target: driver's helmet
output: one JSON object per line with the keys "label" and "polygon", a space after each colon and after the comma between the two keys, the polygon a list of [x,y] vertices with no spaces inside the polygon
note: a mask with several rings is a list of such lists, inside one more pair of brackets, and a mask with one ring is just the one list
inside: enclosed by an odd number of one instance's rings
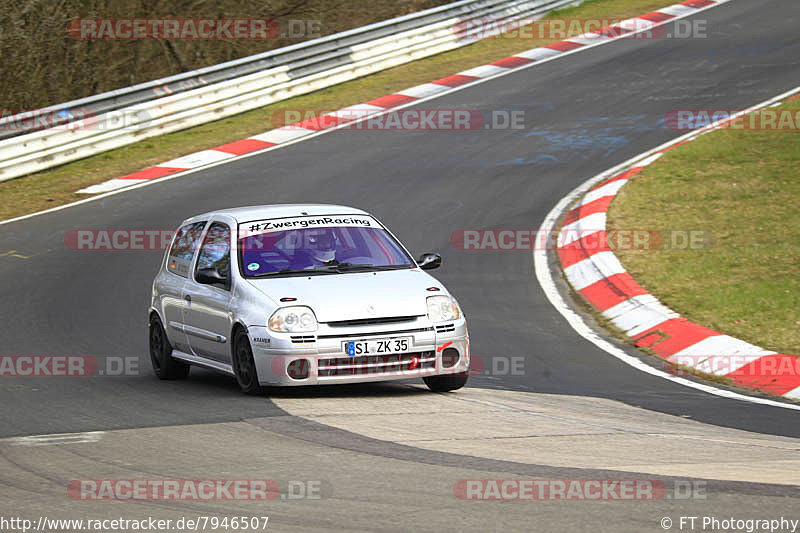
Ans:
{"label": "driver's helmet", "polygon": [[305,238],[306,244],[306,249],[313,258],[321,262],[326,263],[331,261],[335,258],[336,238],[332,230],[328,229],[314,229],[306,232]]}

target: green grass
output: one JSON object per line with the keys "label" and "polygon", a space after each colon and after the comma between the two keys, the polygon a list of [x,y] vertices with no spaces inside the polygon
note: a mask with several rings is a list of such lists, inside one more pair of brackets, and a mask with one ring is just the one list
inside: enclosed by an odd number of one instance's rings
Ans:
{"label": "green grass", "polygon": [[[672,150],[626,185],[611,205],[608,220],[609,229],[644,228],[663,231],[682,230],[701,230],[713,233],[713,244],[696,250],[616,251],[620,260],[637,281],[669,307],[695,322],[771,350],[796,355],[800,352],[800,192],[800,131],[760,131],[720,130]],[[800,110],[800,101],[786,103],[782,108]]]}
{"label": "green grass", "polygon": [[[553,40],[528,40],[495,38],[484,40],[463,48],[398,67],[373,75],[191,129],[146,140],[142,142],[21,178],[0,183],[0,220],[71,202],[86,197],[75,193],[79,189],[140,170],[180,156],[244,138],[272,129],[272,114],[287,109],[332,110],[359,103],[493,61],[548,43]],[[555,12],[550,17],[597,18],[619,20],[643,14],[673,3],[669,0],[590,0],[580,6]]]}

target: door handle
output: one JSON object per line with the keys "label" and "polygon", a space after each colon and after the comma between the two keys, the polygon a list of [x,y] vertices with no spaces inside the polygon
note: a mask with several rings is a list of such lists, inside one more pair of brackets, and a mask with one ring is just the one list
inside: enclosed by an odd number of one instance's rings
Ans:
{"label": "door handle", "polygon": [[184,296],[184,298],[187,303],[191,303],[192,298],[191,297],[191,296],[187,294],[187,295]]}

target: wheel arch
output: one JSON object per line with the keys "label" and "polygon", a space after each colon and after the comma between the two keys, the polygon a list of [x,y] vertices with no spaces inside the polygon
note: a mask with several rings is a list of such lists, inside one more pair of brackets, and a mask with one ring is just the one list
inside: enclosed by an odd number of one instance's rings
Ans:
{"label": "wheel arch", "polygon": [[164,320],[159,311],[152,307],[149,309],[148,318],[148,324],[154,317],[158,318],[160,322],[164,325]]}
{"label": "wheel arch", "polygon": [[237,320],[233,323],[230,333],[230,342],[229,344],[232,358],[234,355],[235,345],[235,341],[237,333],[241,330],[247,333],[247,326]]}

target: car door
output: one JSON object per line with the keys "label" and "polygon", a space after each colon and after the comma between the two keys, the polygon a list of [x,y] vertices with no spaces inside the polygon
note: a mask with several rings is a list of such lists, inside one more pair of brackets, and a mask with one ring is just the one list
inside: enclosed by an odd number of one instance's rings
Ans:
{"label": "car door", "polygon": [[157,287],[160,297],[160,306],[164,320],[164,326],[174,348],[182,352],[192,353],[184,329],[185,306],[184,291],[186,282],[191,272],[192,263],[207,221],[200,221],[187,224],[178,229],[174,237],[166,258],[166,272],[157,280]]}
{"label": "car door", "polygon": [[[232,316],[229,311],[232,298],[230,265],[231,265],[231,226],[224,221],[213,221],[208,227],[199,250],[192,274],[184,285],[183,296],[185,305],[184,328],[192,351],[195,355],[231,364],[230,335],[232,327]],[[205,284],[199,283],[196,278],[197,271],[205,268],[216,268],[226,279],[226,283]]]}

